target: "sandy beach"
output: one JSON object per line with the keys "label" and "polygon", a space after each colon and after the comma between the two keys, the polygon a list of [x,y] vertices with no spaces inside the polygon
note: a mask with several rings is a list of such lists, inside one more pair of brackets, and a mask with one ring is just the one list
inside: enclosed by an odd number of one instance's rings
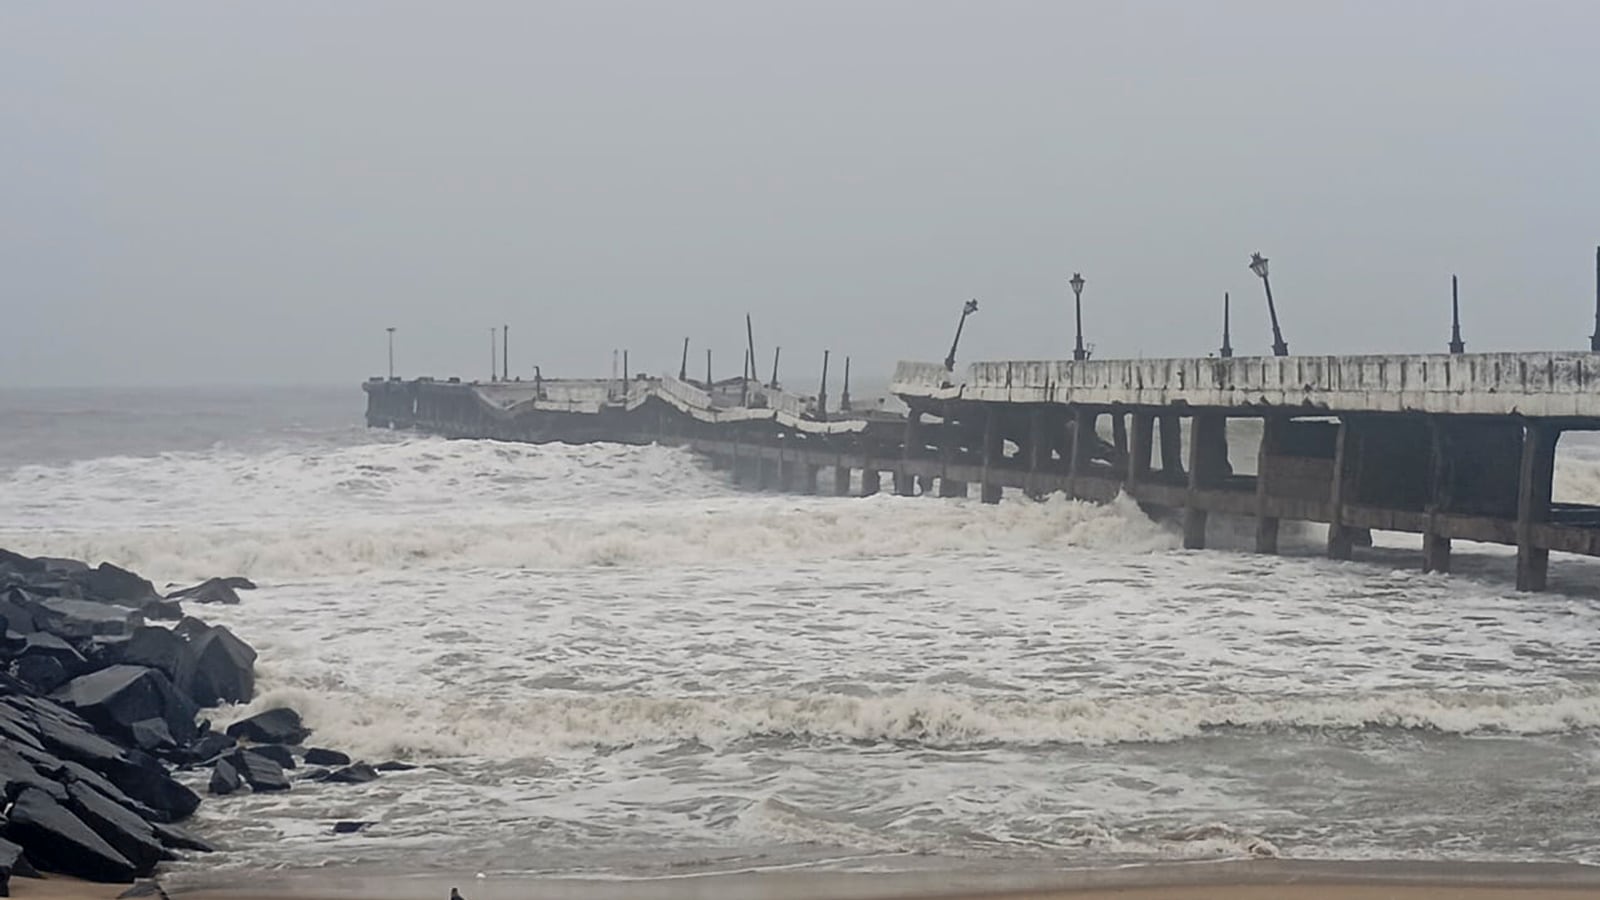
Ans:
{"label": "sandy beach", "polygon": [[[351,870],[314,873],[255,875],[233,881],[187,882],[182,876],[165,883],[171,896],[211,900],[445,900],[454,886],[469,900],[741,900],[1075,900],[1270,900],[1329,900],[1434,900],[1441,897],[1480,900],[1600,897],[1600,870],[1583,866],[1466,863],[1328,862],[1268,860],[1014,873],[941,871],[883,874],[828,872],[770,872],[637,880],[487,878],[454,879],[437,875],[398,876]],[[13,880],[13,896],[43,900],[111,900],[127,889],[122,885],[99,885],[62,878]]]}

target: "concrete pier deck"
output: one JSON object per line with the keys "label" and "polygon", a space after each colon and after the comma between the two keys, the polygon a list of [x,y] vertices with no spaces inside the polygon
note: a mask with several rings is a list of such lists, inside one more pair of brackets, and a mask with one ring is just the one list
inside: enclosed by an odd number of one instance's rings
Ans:
{"label": "concrete pier deck", "polygon": [[[750,487],[815,492],[826,468],[829,493],[876,493],[888,472],[895,493],[964,498],[974,484],[983,502],[998,502],[1005,488],[1105,502],[1124,492],[1146,506],[1182,511],[1186,547],[1204,548],[1210,513],[1255,516],[1257,551],[1275,553],[1281,520],[1326,523],[1329,556],[1346,559],[1372,528],[1422,534],[1425,570],[1449,571],[1452,541],[1461,539],[1517,546],[1519,589],[1544,589],[1551,550],[1600,556],[1600,508],[1551,501],[1555,446],[1564,431],[1600,429],[1600,353],[1554,353],[980,362],[955,372],[935,363],[900,362],[890,388],[910,410],[903,416],[842,410],[826,414],[807,398],[752,384],[701,385],[673,378],[487,383],[369,380],[368,424],[464,437],[528,441],[657,441],[688,446]],[[1237,474],[1227,438],[1229,419],[1259,419],[1263,437],[1252,474]]]}

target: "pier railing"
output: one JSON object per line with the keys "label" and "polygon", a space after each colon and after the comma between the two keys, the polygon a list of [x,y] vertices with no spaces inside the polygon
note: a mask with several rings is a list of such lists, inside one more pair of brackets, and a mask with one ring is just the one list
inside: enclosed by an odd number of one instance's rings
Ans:
{"label": "pier railing", "polygon": [[1538,353],[1264,357],[1066,361],[1062,360],[991,361],[972,364],[958,379],[950,379],[938,364],[905,362],[898,364],[892,390],[905,397],[1000,402],[1040,402],[1110,406],[1283,407],[1352,411],[1565,417],[1600,417],[1600,355],[1569,352]]}

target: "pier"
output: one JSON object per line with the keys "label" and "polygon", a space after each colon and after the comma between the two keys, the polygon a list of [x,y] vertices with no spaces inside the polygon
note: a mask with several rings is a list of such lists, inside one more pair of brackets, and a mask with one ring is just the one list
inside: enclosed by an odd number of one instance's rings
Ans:
{"label": "pier", "polygon": [[[1184,547],[1204,549],[1212,513],[1254,517],[1256,550],[1276,553],[1281,521],[1326,523],[1328,556],[1345,560],[1373,529],[1421,534],[1424,571],[1449,572],[1453,540],[1479,541],[1517,547],[1516,587],[1531,592],[1545,589],[1551,550],[1600,557],[1600,508],[1552,501],[1555,448],[1563,432],[1600,430],[1600,353],[1525,353],[978,362],[961,371],[938,363],[901,362],[890,387],[908,409],[905,414],[826,409],[826,403],[738,379],[708,385],[670,376],[623,379],[464,382],[375,378],[366,383],[368,425],[449,436],[524,441],[659,443],[686,446],[751,489],[870,495],[886,489],[905,496],[976,497],[995,504],[1006,489],[1104,502],[1125,493],[1147,508],[1169,509],[1182,516]],[[1262,437],[1253,467],[1231,458],[1227,429],[1237,420],[1258,421]]]}

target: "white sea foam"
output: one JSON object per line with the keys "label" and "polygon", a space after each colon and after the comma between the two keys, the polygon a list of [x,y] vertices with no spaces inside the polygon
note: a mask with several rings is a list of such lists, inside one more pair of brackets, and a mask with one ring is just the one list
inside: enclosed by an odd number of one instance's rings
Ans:
{"label": "white sea foam", "polygon": [[660,697],[634,694],[545,691],[513,705],[475,706],[469,698],[414,700],[357,697],[304,688],[268,689],[249,706],[226,711],[220,722],[283,704],[301,710],[322,740],[372,757],[401,756],[425,759],[469,756],[510,759],[607,747],[694,742],[718,749],[751,740],[893,743],[945,748],[1175,742],[1222,728],[1259,729],[1416,729],[1452,734],[1553,734],[1600,728],[1600,688],[1519,692],[1396,691],[1369,696],[1241,697],[1197,695],[1036,700],[920,689],[867,698],[828,693],[706,697]]}
{"label": "white sea foam", "polygon": [[37,529],[0,534],[0,542],[32,554],[107,560],[172,581],[235,573],[271,579],[439,568],[549,569],[594,566],[651,567],[690,566],[777,557],[845,559],[1005,548],[1064,546],[1141,551],[1167,550],[1177,544],[1172,530],[1150,520],[1127,498],[1103,506],[1058,498],[1043,504],[1016,502],[995,506],[882,496],[848,501],[772,496],[751,496],[720,500],[662,501],[617,509],[484,509],[465,499],[446,514],[349,515],[325,521],[269,521],[265,527],[167,524],[130,529],[106,526],[89,531]]}

